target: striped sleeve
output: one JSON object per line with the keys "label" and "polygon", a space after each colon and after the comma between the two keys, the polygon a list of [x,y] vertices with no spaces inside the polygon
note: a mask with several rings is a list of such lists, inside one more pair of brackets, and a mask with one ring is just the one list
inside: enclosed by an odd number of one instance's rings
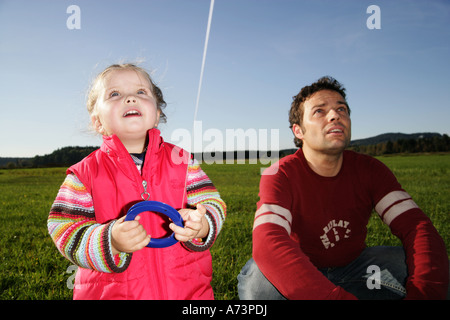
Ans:
{"label": "striped sleeve", "polygon": [[393,191],[384,196],[375,206],[375,210],[383,221],[385,223],[389,226],[394,219],[409,210],[419,208],[416,203],[412,200],[411,196],[407,192],[400,190],[396,190],[398,191]]}
{"label": "striped sleeve", "polygon": [[376,199],[375,210],[394,235],[400,239],[406,254],[406,261],[408,268],[408,276],[405,287],[407,292],[406,299],[446,299],[449,280],[449,262],[444,241],[434,226],[431,220],[419,207],[408,193],[404,191],[391,171],[384,167],[374,171],[373,185],[383,191]]}
{"label": "striped sleeve", "polygon": [[191,162],[188,167],[187,184],[187,202],[189,206],[195,207],[199,204],[201,204],[208,210],[205,216],[209,224],[209,233],[207,237],[203,239],[195,239],[184,244],[187,248],[193,251],[203,251],[209,249],[215,241],[222,227],[226,217],[226,206],[219,193],[207,175],[200,167],[198,161],[194,159]]}
{"label": "striped sleeve", "polygon": [[449,276],[448,258],[444,242],[430,220],[412,199],[410,195],[404,191],[391,191],[377,203],[375,209],[382,219],[390,228],[393,234],[398,237],[401,241],[406,254],[406,261],[408,268],[408,278],[406,284],[406,288],[407,294],[405,299],[445,299],[447,295],[448,282]]}
{"label": "striped sleeve", "polygon": [[48,231],[56,246],[62,255],[73,263],[83,268],[92,269],[101,272],[111,273],[115,272],[117,273],[125,271],[131,260],[131,254],[121,253],[115,257],[112,254],[110,242],[111,229],[115,221],[105,224],[100,224],[95,221],[95,215],[92,197],[77,177],[73,174],[69,174],[63,183],[51,208],[47,223]]}
{"label": "striped sleeve", "polygon": [[288,235],[291,235],[292,216],[291,212],[287,209],[275,204],[262,204],[258,209],[255,214],[255,218],[253,228],[254,231],[258,226],[268,223],[274,224],[279,226],[285,229]]}

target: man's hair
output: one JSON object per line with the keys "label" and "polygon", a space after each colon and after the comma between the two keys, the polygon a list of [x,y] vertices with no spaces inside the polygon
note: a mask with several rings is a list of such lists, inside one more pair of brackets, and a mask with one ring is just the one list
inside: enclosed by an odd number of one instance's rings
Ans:
{"label": "man's hair", "polygon": [[[330,90],[338,92],[344,99],[346,98],[345,89],[342,84],[332,77],[328,76],[325,76],[308,86],[303,87],[297,95],[293,97],[293,101],[289,112],[289,116],[290,128],[292,128],[295,123],[301,127],[304,113],[304,102],[315,93],[322,90]],[[302,141],[296,137],[294,137],[294,142],[297,147],[302,147]],[[348,106],[348,111],[350,115],[350,109]]]}

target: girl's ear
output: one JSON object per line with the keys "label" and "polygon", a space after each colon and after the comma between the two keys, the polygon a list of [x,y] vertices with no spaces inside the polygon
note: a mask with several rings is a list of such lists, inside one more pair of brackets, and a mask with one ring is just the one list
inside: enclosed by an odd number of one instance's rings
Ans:
{"label": "girl's ear", "polygon": [[154,126],[156,129],[158,126],[160,118],[161,110],[157,110],[157,114],[156,119]]}
{"label": "girl's ear", "polygon": [[94,115],[92,116],[91,117],[91,122],[93,127],[95,131],[103,135],[104,133],[104,129],[98,117],[99,116]]}

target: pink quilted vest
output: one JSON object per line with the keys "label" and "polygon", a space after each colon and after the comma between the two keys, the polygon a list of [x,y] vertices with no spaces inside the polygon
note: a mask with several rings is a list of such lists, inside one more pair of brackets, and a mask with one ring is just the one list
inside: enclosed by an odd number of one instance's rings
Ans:
{"label": "pink quilted vest", "polygon": [[[142,194],[149,195],[148,200],[161,201],[177,209],[186,207],[185,182],[188,153],[179,147],[164,142],[158,129],[151,129],[149,133],[149,142],[141,175],[121,141],[115,135],[102,138],[104,142],[100,149],[96,151],[77,164],[69,168],[68,172],[75,173],[93,197],[96,221],[102,224],[123,216],[133,204],[142,201]],[[75,280],[74,299],[214,299],[213,292],[210,284],[212,277],[212,266],[210,251],[194,252],[188,250],[180,242],[168,248],[144,248],[133,253],[129,267],[123,273],[105,273],[79,268]],[[141,223],[153,239],[166,236],[172,232],[168,227],[169,221],[165,215],[145,212],[141,214]]]}

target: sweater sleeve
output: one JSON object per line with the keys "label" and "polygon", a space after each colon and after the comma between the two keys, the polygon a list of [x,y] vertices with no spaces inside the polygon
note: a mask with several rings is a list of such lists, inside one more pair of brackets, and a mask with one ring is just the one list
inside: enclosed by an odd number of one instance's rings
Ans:
{"label": "sweater sleeve", "polygon": [[264,276],[288,299],[296,300],[311,299],[356,299],[353,295],[329,281],[313,264],[308,257],[301,249],[300,244],[291,238],[292,215],[290,205],[292,201],[292,196],[289,189],[284,187],[289,185],[283,173],[279,172],[275,174],[264,174],[261,179],[260,188],[260,201],[258,202],[253,229],[253,257]]}
{"label": "sweater sleeve", "polygon": [[419,210],[411,210],[393,220],[390,226],[393,233],[401,240],[406,253],[406,260],[409,274],[406,285],[407,294],[405,299],[431,299],[435,300],[440,299],[446,299],[449,280],[449,263],[444,242],[430,220],[424,213]]}
{"label": "sweater sleeve", "polygon": [[209,249],[215,241],[221,229],[226,217],[226,206],[219,193],[207,175],[201,168],[197,160],[193,159],[188,166],[187,183],[187,202],[189,206],[194,207],[201,203],[207,210],[206,215],[205,216],[209,224],[209,233],[207,237],[202,239],[198,238],[184,243],[184,246],[190,250],[195,251],[204,251]]}
{"label": "sweater sleeve", "polygon": [[375,209],[385,224],[389,226],[392,233],[400,239],[404,248],[406,255],[406,261],[408,269],[408,277],[406,285],[407,294],[406,299],[446,299],[449,277],[449,263],[444,241],[438,233],[431,221],[419,207],[408,193],[403,190],[390,170],[386,167],[383,174],[378,174],[374,181],[378,179],[384,186],[389,185],[394,186],[393,190],[384,193],[380,200],[376,204]]}
{"label": "sweater sleeve", "polygon": [[430,220],[398,182],[392,171],[377,160],[372,166],[373,170],[373,187],[380,191],[374,191],[376,203],[375,210],[386,225],[388,225],[394,235],[400,239],[406,254],[406,262],[408,269],[408,278],[406,284],[406,299],[445,299],[447,295],[449,272],[448,257],[444,242]]}
{"label": "sweater sleeve", "polygon": [[85,187],[74,174],[68,174],[59,191],[50,211],[47,223],[49,233],[58,249],[62,255],[73,263],[81,267],[107,273],[119,273],[125,271],[131,260],[132,254],[121,253],[115,256],[112,255],[111,244],[111,229],[116,220],[105,224],[100,224],[95,221],[95,215],[92,197]]}

